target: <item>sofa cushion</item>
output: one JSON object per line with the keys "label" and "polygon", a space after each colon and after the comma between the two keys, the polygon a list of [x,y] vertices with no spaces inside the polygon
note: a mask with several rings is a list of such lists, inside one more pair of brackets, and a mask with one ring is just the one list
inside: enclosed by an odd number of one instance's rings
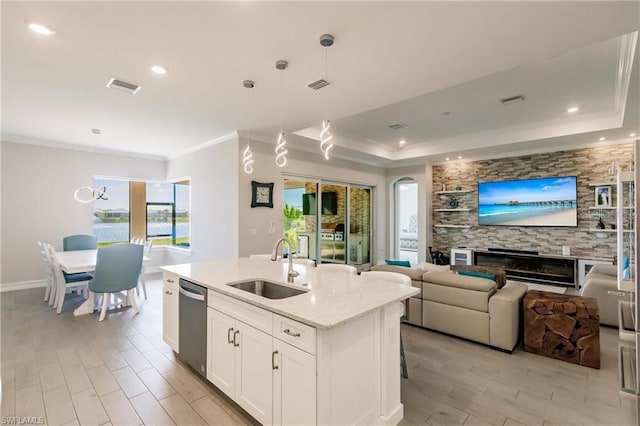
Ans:
{"label": "sofa cushion", "polygon": [[421,262],[421,267],[427,272],[437,271],[438,272],[450,272],[450,265],[436,265],[432,263],[426,262]]}
{"label": "sofa cushion", "polygon": [[496,284],[494,281],[484,278],[465,276],[463,276],[446,272],[425,272],[422,276],[422,280],[425,282],[471,290],[489,292],[496,290]]}
{"label": "sofa cushion", "polygon": [[423,300],[427,300],[435,302],[481,312],[488,312],[489,298],[496,292],[496,285],[493,281],[483,278],[463,276],[447,273],[433,272],[423,274],[423,290],[422,294]]}
{"label": "sofa cushion", "polygon": [[382,264],[372,266],[371,270],[376,271],[385,271],[396,272],[404,274],[409,276],[413,280],[422,281],[422,277],[424,270],[417,268],[409,268],[402,266],[398,266]]}
{"label": "sofa cushion", "polygon": [[496,276],[497,275],[488,273],[476,271],[460,270],[458,270],[457,273],[459,275],[471,276],[489,279],[495,281]]}
{"label": "sofa cushion", "polygon": [[588,275],[593,274],[602,274],[614,277],[617,277],[617,265],[597,264],[596,263],[589,271]]}
{"label": "sofa cushion", "polygon": [[411,267],[411,265],[409,261],[405,260],[392,260],[388,259],[384,261],[388,265],[406,267]]}

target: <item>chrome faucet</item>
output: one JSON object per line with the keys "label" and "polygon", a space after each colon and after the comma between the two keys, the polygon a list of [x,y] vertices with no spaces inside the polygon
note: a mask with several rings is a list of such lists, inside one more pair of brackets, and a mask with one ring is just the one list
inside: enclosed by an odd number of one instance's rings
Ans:
{"label": "chrome faucet", "polygon": [[272,253],[271,257],[271,261],[277,261],[277,257],[278,251],[280,244],[286,243],[289,249],[288,262],[288,267],[287,282],[292,283],[294,282],[294,278],[298,276],[299,272],[295,271],[293,268],[293,254],[291,250],[291,246],[287,237],[281,237],[275,244]]}

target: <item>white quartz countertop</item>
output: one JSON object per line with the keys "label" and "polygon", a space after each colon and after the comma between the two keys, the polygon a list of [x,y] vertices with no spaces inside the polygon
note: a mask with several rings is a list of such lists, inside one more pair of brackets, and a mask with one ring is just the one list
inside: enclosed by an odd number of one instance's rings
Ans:
{"label": "white quartz countertop", "polygon": [[[315,268],[297,264],[292,265],[300,274],[292,285],[287,282],[288,263],[240,258],[235,259],[164,266],[161,269],[221,293],[317,328],[329,328],[337,326],[392,303],[404,300],[418,293],[418,289],[381,280],[333,272],[318,274]],[[307,293],[277,300],[269,299],[232,287],[226,284],[253,279],[263,279],[298,288],[308,290]]]}

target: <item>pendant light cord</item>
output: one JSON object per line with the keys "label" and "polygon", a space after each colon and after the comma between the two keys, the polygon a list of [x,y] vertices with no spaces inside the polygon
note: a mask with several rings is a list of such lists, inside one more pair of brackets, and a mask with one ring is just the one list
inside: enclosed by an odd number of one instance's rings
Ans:
{"label": "pendant light cord", "polygon": [[283,95],[283,78],[284,70],[283,70],[281,71],[280,72],[280,133],[283,133],[283,114],[284,116],[283,109],[284,102]]}

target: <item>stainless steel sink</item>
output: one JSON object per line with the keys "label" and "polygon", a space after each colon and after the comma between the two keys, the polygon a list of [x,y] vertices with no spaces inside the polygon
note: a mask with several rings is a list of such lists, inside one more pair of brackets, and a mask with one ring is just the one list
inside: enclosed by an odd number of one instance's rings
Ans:
{"label": "stainless steel sink", "polygon": [[245,281],[227,284],[230,286],[245,291],[270,299],[282,299],[302,294],[307,292],[306,290],[298,289],[272,282],[263,280],[251,280],[249,281]]}

